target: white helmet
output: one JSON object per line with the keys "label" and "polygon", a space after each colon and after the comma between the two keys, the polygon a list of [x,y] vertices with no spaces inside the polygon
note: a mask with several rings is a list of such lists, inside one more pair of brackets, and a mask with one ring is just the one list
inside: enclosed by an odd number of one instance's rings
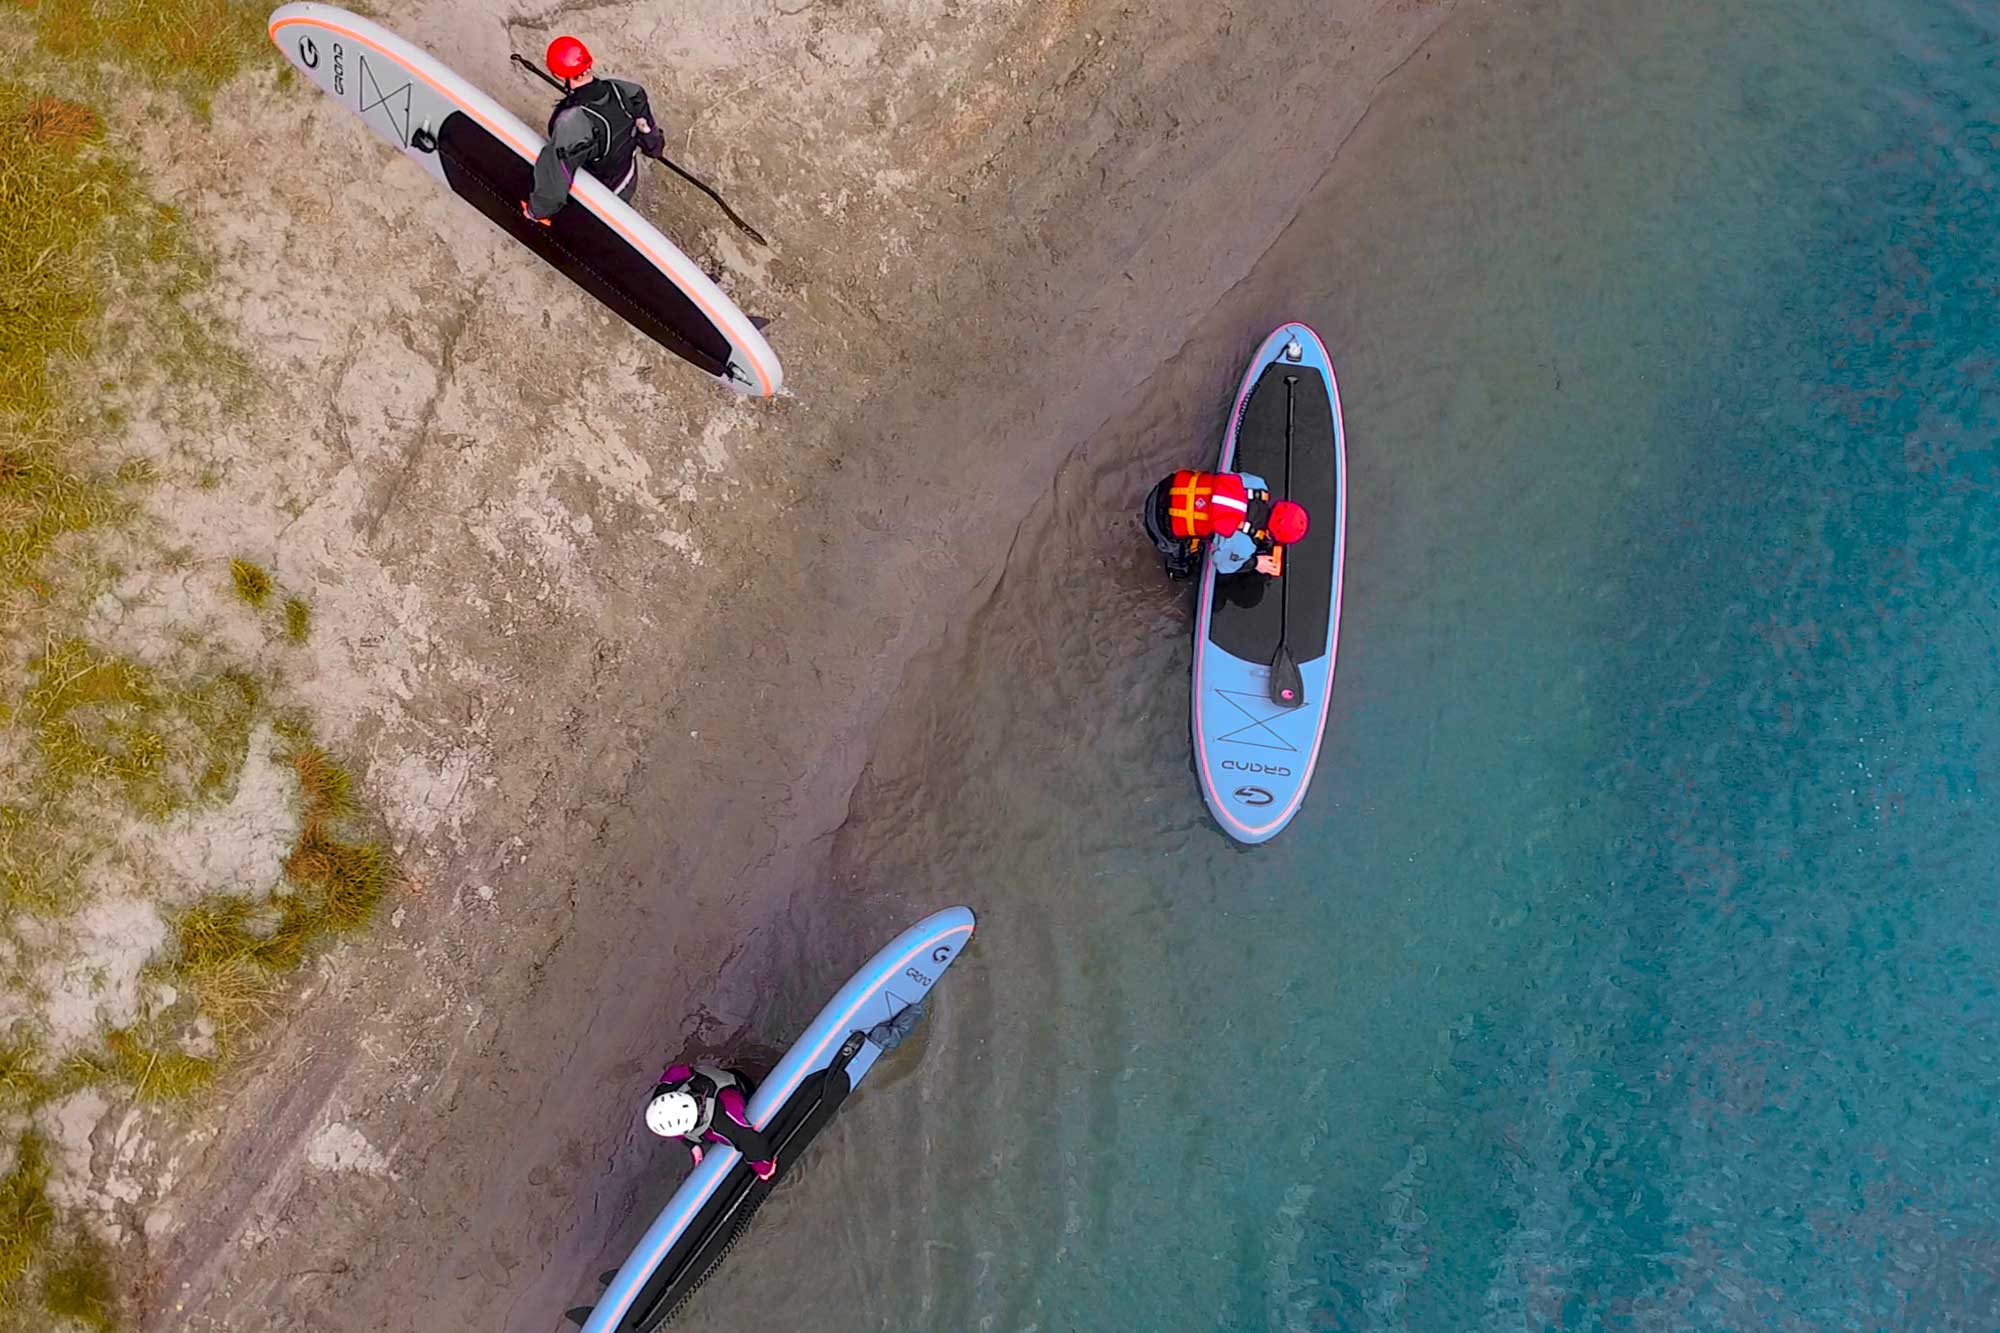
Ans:
{"label": "white helmet", "polygon": [[648,1104],[645,1114],[646,1126],[657,1135],[669,1138],[682,1136],[693,1130],[699,1120],[699,1106],[695,1097],[686,1091],[671,1091],[658,1094]]}

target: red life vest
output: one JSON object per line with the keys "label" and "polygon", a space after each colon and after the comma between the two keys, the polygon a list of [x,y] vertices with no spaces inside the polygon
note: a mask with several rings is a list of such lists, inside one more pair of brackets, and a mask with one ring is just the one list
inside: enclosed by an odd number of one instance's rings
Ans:
{"label": "red life vest", "polygon": [[1249,494],[1238,475],[1182,470],[1175,473],[1170,484],[1168,514],[1171,535],[1178,538],[1228,537],[1242,525],[1248,513]]}

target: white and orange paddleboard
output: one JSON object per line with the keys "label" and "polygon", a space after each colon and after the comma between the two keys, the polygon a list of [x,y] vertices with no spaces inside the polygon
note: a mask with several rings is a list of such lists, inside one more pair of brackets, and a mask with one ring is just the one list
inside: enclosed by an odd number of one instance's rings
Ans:
{"label": "white and orange paddleboard", "polygon": [[651,339],[738,392],[770,398],[782,387],[782,367],[760,330],[683,252],[602,183],[584,173],[574,179],[571,201],[545,226],[522,217],[519,204],[532,191],[532,166],[545,138],[477,88],[423,51],[383,27],[330,4],[292,2],[272,12],[269,35],[299,73],[352,112],[447,188]]}

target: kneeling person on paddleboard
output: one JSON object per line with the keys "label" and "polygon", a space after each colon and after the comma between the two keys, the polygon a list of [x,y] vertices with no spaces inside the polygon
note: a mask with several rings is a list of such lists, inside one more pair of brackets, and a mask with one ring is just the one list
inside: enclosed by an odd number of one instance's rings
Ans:
{"label": "kneeling person on paddleboard", "polygon": [[1147,531],[1162,554],[1167,574],[1174,579],[1190,578],[1198,568],[1200,555],[1206,544],[1219,577],[1237,573],[1254,560],[1256,571],[1270,577],[1282,573],[1282,547],[1303,537],[1307,525],[1304,508],[1291,501],[1272,502],[1266,481],[1250,473],[1210,473],[1182,469],[1159,483],[1149,495],[1143,514]]}
{"label": "kneeling person on paddleboard", "polygon": [[658,158],[664,151],[664,131],[654,122],[645,90],[638,84],[591,74],[593,59],[581,40],[563,35],[551,43],[545,59],[550,72],[563,83],[565,94],[549,118],[548,140],[535,161],[533,194],[521,204],[524,215],[543,224],[567,202],[576,171],[587,171],[629,203],[636,192],[638,153]]}
{"label": "kneeling person on paddleboard", "polygon": [[667,1068],[653,1091],[644,1116],[649,1130],[664,1138],[682,1138],[688,1142],[694,1163],[699,1164],[704,1156],[703,1143],[725,1143],[736,1148],[761,1180],[771,1180],[776,1168],[775,1155],[766,1137],[749,1123],[745,1100],[751,1089],[747,1079],[738,1072],[707,1065],[674,1064]]}

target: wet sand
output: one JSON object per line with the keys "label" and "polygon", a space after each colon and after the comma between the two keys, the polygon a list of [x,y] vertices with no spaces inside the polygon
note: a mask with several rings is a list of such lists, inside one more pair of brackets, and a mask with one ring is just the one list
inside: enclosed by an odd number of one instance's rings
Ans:
{"label": "wet sand", "polygon": [[[953,632],[1068,453],[1113,414],[1277,236],[1387,76],[1448,16],[1446,6],[1344,3],[1310,31],[1179,0],[1138,13],[1087,3],[1022,4],[961,16],[948,8],[701,6],[674,31],[634,6],[589,11],[606,67],[645,76],[689,158],[779,243],[761,264],[655,173],[642,203],[670,232],[738,274],[740,303],[770,314],[793,397],[768,409],[725,401],[539,273],[514,271],[468,212],[340,139],[352,129],[297,89],[250,88],[222,103],[217,134],[229,171],[210,183],[192,152],[162,152],[188,208],[221,229],[235,317],[270,334],[277,391],[308,451],[349,452],[350,503],[313,518],[316,557],[357,589],[341,651],[317,679],[387,802],[417,884],[373,943],[332,959],[210,1137],[181,1151],[171,1187],[153,1205],[147,1326],[160,1329],[550,1328],[633,1236],[681,1170],[636,1126],[636,1103],[663,1059],[682,1050],[751,1051],[783,1041],[887,928],[940,903],[941,887],[826,877],[828,856],[906,663]],[[503,83],[508,32],[479,5],[428,5],[395,23],[529,113],[538,95]],[[270,245],[222,209],[261,181],[295,214],[288,242]],[[330,176],[350,188],[378,184],[376,228],[358,229],[323,200]],[[400,254],[412,288],[361,300],[347,274]],[[315,357],[280,344],[301,304],[340,353]],[[402,675],[358,704],[342,684],[366,668]],[[394,387],[420,362],[436,372],[425,397],[405,404]],[[305,181],[288,168],[305,144],[332,164]],[[429,599],[427,620],[398,618],[405,586]],[[313,1152],[352,1134],[381,1158]],[[555,531],[532,561],[507,544]]]}

